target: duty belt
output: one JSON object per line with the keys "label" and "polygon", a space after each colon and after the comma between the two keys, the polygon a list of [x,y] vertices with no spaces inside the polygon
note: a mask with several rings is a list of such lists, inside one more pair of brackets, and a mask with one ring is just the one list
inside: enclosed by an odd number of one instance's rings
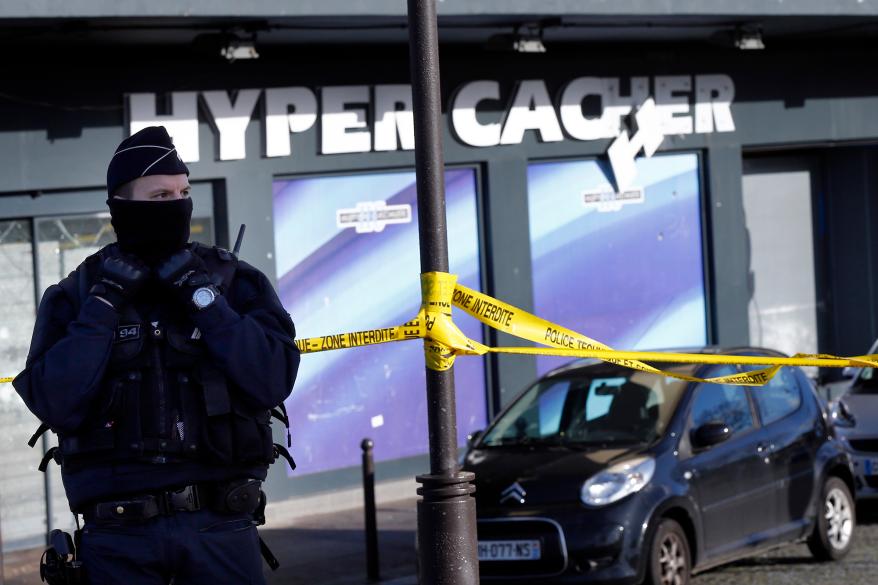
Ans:
{"label": "duty belt", "polygon": [[178,489],[158,492],[102,502],[89,506],[80,511],[87,521],[126,521],[144,521],[155,517],[172,515],[178,512],[192,512],[207,508],[222,513],[257,513],[264,505],[264,496],[261,491],[261,482],[257,480],[244,480],[225,484],[188,485]]}

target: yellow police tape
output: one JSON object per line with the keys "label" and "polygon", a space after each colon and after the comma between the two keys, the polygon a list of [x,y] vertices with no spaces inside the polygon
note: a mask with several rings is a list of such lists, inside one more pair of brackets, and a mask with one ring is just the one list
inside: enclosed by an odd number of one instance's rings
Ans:
{"label": "yellow police tape", "polygon": [[0,377],[0,384],[5,383],[11,382],[14,378],[15,377]]}
{"label": "yellow police tape", "polygon": [[[560,326],[486,295],[456,283],[456,275],[440,272],[421,274],[422,306],[415,318],[399,326],[295,340],[302,354],[365,346],[411,339],[423,338],[428,369],[449,370],[457,355],[483,355],[487,353],[501,353],[594,358],[634,369],[688,381],[757,386],[766,384],[782,366],[857,367],[878,367],[878,355],[867,355],[848,358],[822,354],[797,354],[789,359],[766,356],[737,356],[635,351],[619,351],[579,333]],[[452,321],[452,306],[459,308],[492,328],[547,347],[488,347],[467,337]],[[761,365],[768,366],[759,370],[705,379],[653,367],[645,362],[703,364]]]}
{"label": "yellow police tape", "polygon": [[[614,350],[608,346],[577,332],[570,330],[479,292],[458,284],[456,275],[442,272],[430,272],[421,275],[422,305],[415,318],[399,326],[335,334],[295,340],[296,345],[303,354],[373,345],[412,339],[423,339],[427,368],[439,371],[451,368],[457,355],[483,355],[489,353],[500,353],[594,358],[633,369],[692,382],[704,382],[756,386],[766,384],[782,366],[855,367],[878,367],[878,355],[844,357],[822,354],[797,354],[792,357],[751,356]],[[457,307],[493,329],[549,347],[490,347],[468,338],[452,321],[452,306]],[[700,378],[657,368],[644,362],[699,364],[761,365],[767,368],[722,377]],[[0,383],[12,382],[13,377],[0,378]]]}

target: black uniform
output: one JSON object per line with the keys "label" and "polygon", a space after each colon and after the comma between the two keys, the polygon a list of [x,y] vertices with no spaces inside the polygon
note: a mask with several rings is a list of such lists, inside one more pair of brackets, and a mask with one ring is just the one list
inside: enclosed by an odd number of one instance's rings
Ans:
{"label": "black uniform", "polygon": [[[55,459],[62,464],[62,476],[71,509],[86,516],[81,556],[92,583],[161,584],[170,583],[262,583],[259,544],[256,539],[252,505],[243,504],[243,511],[228,509],[227,494],[248,480],[261,480],[283,446],[273,445],[269,411],[282,403],[294,385],[299,359],[293,324],[264,274],[220,249],[191,244],[186,248],[202,261],[218,286],[215,303],[201,311],[192,311],[151,279],[132,301],[118,310],[88,292],[100,278],[102,262],[120,254],[116,243],[91,256],[63,281],[48,288],[41,302],[25,371],[13,383],[29,408],[60,437]],[[180,502],[174,492],[186,488]]]}
{"label": "black uniform", "polygon": [[[231,262],[238,264],[227,290],[206,310],[190,314],[180,303],[169,301],[160,287],[149,287],[120,312],[92,297],[81,298],[83,276],[90,283],[100,258],[117,253],[115,243],[87,260],[65,280],[48,288],[40,305],[26,369],[16,379],[14,385],[32,412],[58,433],[63,478],[71,508],[76,511],[101,499],[177,486],[244,477],[264,479],[268,465],[274,458],[268,411],[282,403],[292,389],[299,361],[293,324],[264,274],[245,263],[217,257],[214,263]],[[207,258],[218,253],[192,245]]]}
{"label": "black uniform", "polygon": [[107,174],[108,204],[117,242],[89,257],[68,277],[47,289],[41,301],[25,370],[12,382],[26,404],[58,438],[59,445],[51,453],[60,466],[71,510],[84,516],[80,556],[90,585],[175,585],[264,583],[255,525],[260,522],[266,499],[260,488],[269,464],[286,452],[285,446],[272,443],[271,414],[286,420],[282,405],[293,387],[299,362],[293,323],[264,275],[225,250],[188,243],[193,202],[188,197],[188,172],[164,127],[148,127],[121,142],[111,159]]}

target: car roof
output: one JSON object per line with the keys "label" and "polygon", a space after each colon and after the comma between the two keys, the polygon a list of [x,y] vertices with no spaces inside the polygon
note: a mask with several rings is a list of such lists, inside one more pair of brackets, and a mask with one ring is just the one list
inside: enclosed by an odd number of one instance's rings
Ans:
{"label": "car roof", "polygon": [[[643,351],[649,351],[673,353],[743,355],[760,355],[780,357],[788,357],[783,353],[772,349],[753,346],[698,346],[683,348],[666,348]],[[627,369],[623,366],[617,366],[595,358],[584,358],[575,360],[552,370],[540,378],[544,379],[579,374],[585,374],[588,369],[597,366],[615,367]],[[689,364],[646,362],[660,369],[674,370],[679,373],[684,373],[690,375],[704,364]]]}

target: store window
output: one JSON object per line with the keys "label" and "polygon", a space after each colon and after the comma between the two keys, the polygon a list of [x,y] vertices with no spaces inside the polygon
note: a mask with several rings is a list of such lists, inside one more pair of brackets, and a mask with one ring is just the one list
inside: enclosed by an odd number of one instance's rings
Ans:
{"label": "store window", "polygon": [[[605,168],[598,160],[563,161],[534,163],[528,166],[529,221],[535,310],[538,315],[618,349],[674,348],[703,345],[707,340],[707,334],[698,156],[694,154],[673,154],[637,160],[637,186],[619,195],[610,185]],[[541,373],[565,362],[565,358],[539,357],[537,363]]]}
{"label": "store window", "polygon": [[[420,304],[418,229],[415,172],[405,171],[284,179],[274,181],[274,212],[276,267],[279,296],[294,320],[299,338],[399,325],[415,316]],[[361,439],[373,438],[378,461],[425,454],[428,450],[424,357],[421,342],[410,341],[304,355],[295,388],[287,403],[294,435],[293,454],[298,464],[297,475],[359,465]],[[475,171],[471,169],[446,170],[445,178],[450,270],[467,287],[481,289]],[[484,427],[486,416],[484,359],[466,356],[456,361],[458,443],[464,445],[468,432]],[[456,310],[454,320],[467,336],[482,341],[482,327],[474,320]]]}

